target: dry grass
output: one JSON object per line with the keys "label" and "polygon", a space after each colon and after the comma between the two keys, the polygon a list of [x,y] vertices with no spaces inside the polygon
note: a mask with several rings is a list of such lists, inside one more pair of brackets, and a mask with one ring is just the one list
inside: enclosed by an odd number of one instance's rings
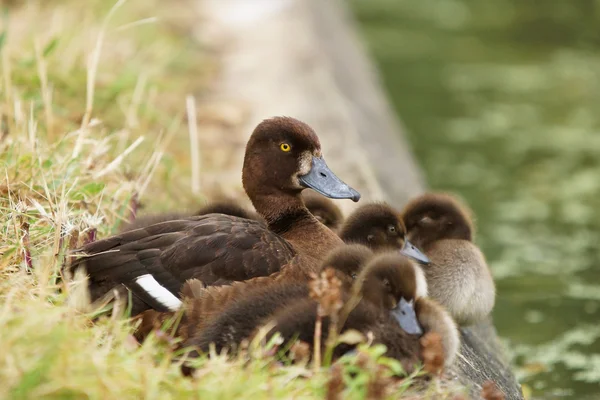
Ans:
{"label": "dry grass", "polygon": [[[188,36],[193,16],[183,1],[138,0],[120,1],[115,5],[103,0],[68,0],[62,1],[26,2],[18,8],[9,8],[3,21],[1,34],[0,155],[0,340],[0,398],[241,398],[318,398],[330,395],[331,380],[338,382],[334,390],[352,398],[404,393],[413,379],[389,379],[402,373],[398,363],[382,357],[382,347],[363,348],[357,356],[343,359],[331,373],[327,368],[311,369],[304,365],[282,366],[271,357],[273,344],[261,346],[230,361],[225,355],[198,359],[198,378],[184,379],[169,343],[154,335],[140,347],[132,337],[132,326],[126,318],[103,317],[93,324],[91,320],[103,311],[90,306],[82,277],[66,284],[60,275],[61,267],[68,262],[68,251],[97,236],[107,236],[137,208],[138,198],[155,210],[186,206],[198,200],[190,188],[192,179],[187,121],[195,118],[191,96],[200,92],[212,75],[213,64]],[[199,165],[200,153],[196,153],[195,165]]]}

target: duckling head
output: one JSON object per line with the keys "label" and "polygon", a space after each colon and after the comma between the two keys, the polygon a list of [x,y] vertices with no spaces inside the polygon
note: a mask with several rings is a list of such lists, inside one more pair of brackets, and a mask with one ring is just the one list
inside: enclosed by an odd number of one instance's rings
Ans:
{"label": "duckling head", "polygon": [[415,246],[411,242],[406,239],[406,229],[399,212],[389,205],[385,203],[375,203],[364,204],[348,217],[341,229],[339,234],[342,240],[347,243],[359,243],[369,247],[376,251],[399,249],[401,253],[418,261],[425,264],[429,263],[429,259]]}
{"label": "duckling head", "polygon": [[412,242],[420,248],[425,250],[429,245],[438,240],[449,239],[455,239],[473,241],[474,231],[470,210],[460,203],[455,197],[448,194],[438,193],[427,193],[416,198],[409,202],[405,207],[402,213],[408,236]]}
{"label": "duckling head", "polygon": [[246,147],[242,176],[243,186],[252,201],[259,196],[265,196],[273,199],[299,195],[304,188],[311,188],[323,195],[332,198],[359,200],[360,194],[337,177],[327,166],[322,154],[320,142],[317,135],[310,126],[296,119],[288,117],[274,117],[263,121],[258,124],[250,137]]}
{"label": "duckling head", "polygon": [[408,258],[398,253],[384,253],[375,256],[365,267],[359,279],[362,284],[361,291],[364,299],[370,302],[382,310],[387,310],[405,331],[410,334],[422,334],[423,331],[418,321],[415,310],[415,304],[416,300],[427,295],[427,284],[422,270]]}
{"label": "duckling head", "polygon": [[358,244],[350,244],[340,246],[331,251],[321,265],[321,269],[332,268],[336,271],[338,276],[346,286],[351,286],[354,280],[357,278],[361,271],[373,254],[372,250],[365,246]]}
{"label": "duckling head", "polygon": [[323,224],[332,230],[336,231],[340,226],[343,220],[343,216],[340,209],[329,199],[309,189],[302,192],[303,201],[308,210]]}

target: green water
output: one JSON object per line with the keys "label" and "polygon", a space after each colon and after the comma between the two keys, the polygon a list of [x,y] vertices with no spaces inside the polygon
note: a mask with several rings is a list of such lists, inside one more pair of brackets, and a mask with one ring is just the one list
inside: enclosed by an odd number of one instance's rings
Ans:
{"label": "green water", "polygon": [[457,191],[473,208],[478,218],[478,242],[484,250],[497,281],[498,295],[494,318],[499,333],[509,346],[518,377],[535,398],[600,399],[600,146],[600,1],[567,0],[543,1],[496,0],[492,2],[473,0],[355,0],[351,1],[371,51],[379,65],[390,97],[406,127],[410,141],[433,189]]}

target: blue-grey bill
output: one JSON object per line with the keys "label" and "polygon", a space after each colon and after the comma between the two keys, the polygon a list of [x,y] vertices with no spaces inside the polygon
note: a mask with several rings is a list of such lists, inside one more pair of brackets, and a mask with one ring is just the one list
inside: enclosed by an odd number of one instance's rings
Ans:
{"label": "blue-grey bill", "polygon": [[429,258],[424,254],[415,246],[410,242],[406,240],[403,247],[400,251],[400,253],[415,260],[423,264],[429,264],[430,262]]}
{"label": "blue-grey bill", "polygon": [[409,334],[422,335],[423,331],[418,321],[415,310],[413,301],[407,301],[403,298],[401,298],[397,306],[391,312],[392,316],[394,317],[399,324],[401,328]]}
{"label": "blue-grey bill", "polygon": [[305,187],[310,188],[327,197],[334,199],[350,199],[357,203],[361,196],[359,192],[349,186],[337,177],[328,167],[323,158],[313,157],[311,171],[307,174],[299,177],[300,184]]}

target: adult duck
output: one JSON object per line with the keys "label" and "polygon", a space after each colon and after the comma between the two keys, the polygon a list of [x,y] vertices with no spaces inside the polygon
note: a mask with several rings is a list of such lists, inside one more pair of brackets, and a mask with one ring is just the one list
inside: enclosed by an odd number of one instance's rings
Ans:
{"label": "adult duck", "polygon": [[403,211],[403,219],[407,229],[407,235],[413,243],[423,250],[430,260],[429,264],[423,266],[429,289],[429,295],[446,307],[454,319],[461,325],[470,325],[482,320],[492,311],[495,301],[495,285],[484,256],[478,247],[473,243],[474,229],[470,211],[453,196],[440,193],[428,193],[414,199],[406,205]]}
{"label": "adult duck", "polygon": [[316,219],[304,205],[301,195],[303,189],[310,188],[329,198],[360,200],[360,194],[339,179],[326,165],[317,134],[306,124],[290,117],[277,117],[262,121],[252,133],[246,146],[242,174],[243,187],[257,212],[265,219],[266,225],[256,221],[222,214],[211,214],[155,224],[88,244],[81,251],[86,255],[74,262],[74,267],[85,265],[93,286],[96,279],[106,279],[123,284],[135,294],[133,309],[135,314],[149,308],[164,311],[177,309],[182,305],[178,295],[186,279],[196,278],[208,285],[247,280],[255,277],[266,276],[279,271],[297,277],[306,277],[315,270],[330,249],[343,243],[341,239]]}
{"label": "adult duck", "polygon": [[[407,258],[397,253],[386,253],[373,256],[357,278],[359,298],[355,302],[351,292],[343,290],[342,297],[349,312],[340,331],[351,329],[364,333],[373,333],[374,342],[385,344],[387,348],[387,355],[411,364],[420,354],[419,338],[425,333],[436,332],[441,336],[446,365],[452,365],[460,343],[457,329],[452,319],[441,306],[423,296],[428,288],[420,286],[426,281],[417,277],[423,272]],[[303,288],[298,284],[284,284],[270,289],[259,288],[248,293],[241,299],[233,303],[209,322],[208,326],[191,335],[185,344],[206,352],[212,344],[219,351],[224,348],[235,350],[244,339],[251,339],[260,327],[269,322],[275,323],[269,336],[279,331],[285,342],[299,339],[313,346],[318,303],[310,297],[306,283]],[[342,344],[335,351],[335,357],[340,356],[354,347]],[[323,320],[323,333],[329,332],[329,317]],[[327,343],[324,336],[320,343]]]}

